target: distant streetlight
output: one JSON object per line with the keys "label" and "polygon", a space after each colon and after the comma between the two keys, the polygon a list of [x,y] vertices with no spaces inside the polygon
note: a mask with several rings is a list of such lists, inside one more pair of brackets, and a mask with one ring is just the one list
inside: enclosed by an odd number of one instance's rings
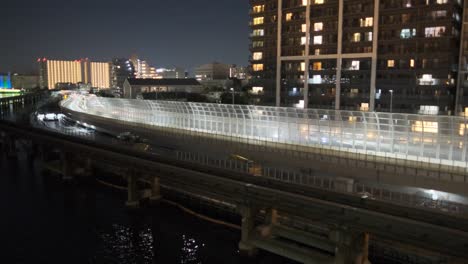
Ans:
{"label": "distant streetlight", "polygon": [[235,93],[234,88],[230,88],[230,89],[232,92],[232,103],[234,106],[235,102]]}
{"label": "distant streetlight", "polygon": [[393,111],[393,90],[389,90],[390,94],[390,113],[394,112]]}

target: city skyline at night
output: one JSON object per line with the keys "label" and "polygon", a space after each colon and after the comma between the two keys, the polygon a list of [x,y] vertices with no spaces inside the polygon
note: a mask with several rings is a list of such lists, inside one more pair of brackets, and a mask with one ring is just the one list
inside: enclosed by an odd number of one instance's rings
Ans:
{"label": "city skyline at night", "polygon": [[104,1],[94,2],[87,0],[76,3],[64,3],[51,0],[39,2],[26,0],[7,3],[3,5],[8,23],[13,26],[4,28],[4,35],[8,36],[0,45],[0,72],[37,72],[36,58],[41,57],[55,58],[65,60],[86,57],[99,61],[109,61],[117,57],[129,57],[135,54],[157,66],[180,66],[188,69],[212,61],[219,61],[247,66],[249,53],[248,25],[249,3],[245,1],[189,1],[167,2],[139,1],[138,5],[123,1]]}

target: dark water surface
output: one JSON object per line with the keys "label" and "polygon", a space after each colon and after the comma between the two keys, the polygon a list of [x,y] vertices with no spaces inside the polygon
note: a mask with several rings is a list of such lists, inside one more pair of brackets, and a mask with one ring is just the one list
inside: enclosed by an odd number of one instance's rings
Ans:
{"label": "dark water surface", "polygon": [[120,263],[277,263],[292,263],[277,256],[262,252],[254,260],[241,257],[237,249],[237,245],[240,238],[240,231],[208,223],[193,217],[173,207],[163,204],[156,208],[144,209],[137,212],[129,212],[124,206],[125,195],[98,185],[68,185],[51,175],[41,175],[38,164],[31,164],[23,159],[7,159],[2,156],[0,164],[0,263]]}

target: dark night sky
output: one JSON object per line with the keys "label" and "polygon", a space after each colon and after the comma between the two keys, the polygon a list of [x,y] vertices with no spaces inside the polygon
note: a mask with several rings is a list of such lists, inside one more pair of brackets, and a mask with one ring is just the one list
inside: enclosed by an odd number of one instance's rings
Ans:
{"label": "dark night sky", "polygon": [[35,58],[42,57],[62,59],[74,59],[88,57],[94,61],[109,60],[114,57],[129,57],[135,53],[142,59],[147,59],[153,66],[179,66],[190,69],[199,64],[216,61],[246,65],[248,60],[248,0],[126,0],[7,0],[7,3],[1,3],[2,23],[0,42],[0,72],[13,71],[23,72],[28,71],[36,71]]}

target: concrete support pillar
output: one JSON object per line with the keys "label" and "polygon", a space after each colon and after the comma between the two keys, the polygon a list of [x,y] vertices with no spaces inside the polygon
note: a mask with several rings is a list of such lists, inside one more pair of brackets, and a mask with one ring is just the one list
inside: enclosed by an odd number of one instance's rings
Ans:
{"label": "concrete support pillar", "polygon": [[152,203],[157,203],[161,200],[162,196],[161,197],[160,182],[160,178],[158,177],[154,177],[152,184],[151,194],[150,201]]}
{"label": "concrete support pillar", "polygon": [[137,176],[136,172],[132,171],[131,171],[127,177],[127,181],[128,185],[127,190],[128,194],[127,199],[126,206],[130,208],[138,208],[140,204],[139,189],[138,191],[137,180]]}
{"label": "concrete support pillar", "polygon": [[37,149],[38,153],[37,154],[41,162],[41,163],[45,163],[47,160],[47,153],[45,149],[44,145],[37,145]]}
{"label": "concrete support pillar", "polygon": [[265,223],[264,225],[259,226],[256,228],[258,231],[261,237],[265,237],[264,238],[273,236],[272,235],[272,231],[274,227],[274,226],[278,224],[278,213],[276,209],[271,208],[266,210]]}
{"label": "concrete support pillar", "polygon": [[16,141],[15,137],[7,135],[4,139],[5,147],[5,152],[7,157],[10,158],[16,158],[17,156]]}
{"label": "concrete support pillar", "polygon": [[249,256],[253,256],[257,251],[255,247],[250,242],[254,231],[255,223],[255,214],[256,210],[251,207],[247,206],[240,207],[240,212],[242,217],[241,230],[241,240],[239,243],[239,249],[242,254]]}
{"label": "concrete support pillar", "polygon": [[84,174],[85,176],[89,176],[93,175],[93,169],[92,160],[89,158],[88,157],[85,161],[85,170]]}
{"label": "concrete support pillar", "polygon": [[370,264],[368,257],[369,234],[365,233],[361,233],[344,230],[333,230],[330,235],[330,239],[336,243],[335,258],[335,264]]}
{"label": "concrete support pillar", "polygon": [[72,163],[70,155],[71,154],[64,151],[62,151],[61,153],[60,151],[61,167],[62,165],[61,171],[62,169],[62,179],[65,181],[69,181],[73,180],[73,174]]}

